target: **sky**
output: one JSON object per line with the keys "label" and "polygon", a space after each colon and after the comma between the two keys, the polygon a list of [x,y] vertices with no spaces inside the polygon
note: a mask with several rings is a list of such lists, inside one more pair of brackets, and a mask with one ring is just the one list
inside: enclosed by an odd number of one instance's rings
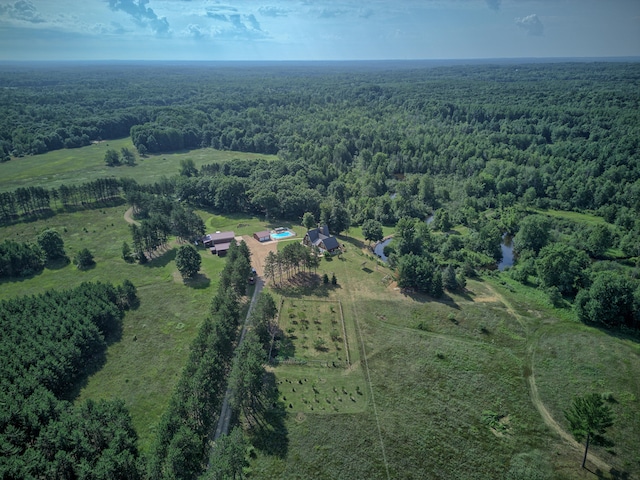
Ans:
{"label": "sky", "polygon": [[361,60],[455,59],[640,56],[640,0],[89,0],[0,0],[0,61],[31,60]]}

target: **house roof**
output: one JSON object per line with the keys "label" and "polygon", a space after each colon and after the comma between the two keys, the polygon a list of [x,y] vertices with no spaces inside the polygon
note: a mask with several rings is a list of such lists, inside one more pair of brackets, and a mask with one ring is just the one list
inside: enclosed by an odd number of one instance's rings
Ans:
{"label": "house roof", "polygon": [[322,240],[322,242],[326,250],[332,250],[338,248],[339,248],[339,243],[336,237],[329,237]]}
{"label": "house roof", "polygon": [[316,241],[331,237],[327,224],[320,227],[315,229],[313,229],[308,231],[307,234],[309,236],[309,240],[316,245]]}
{"label": "house roof", "polygon": [[223,232],[217,232],[212,234],[206,235],[216,244],[223,242],[228,242],[232,241],[235,237],[235,233],[232,231],[227,231]]}
{"label": "house roof", "polygon": [[254,233],[254,236],[256,236],[259,238],[271,237],[270,236],[270,232],[268,231],[262,231],[260,232]]}
{"label": "house roof", "polygon": [[231,242],[223,242],[225,243],[221,243],[215,244],[215,248],[216,252],[225,251],[229,250]]}

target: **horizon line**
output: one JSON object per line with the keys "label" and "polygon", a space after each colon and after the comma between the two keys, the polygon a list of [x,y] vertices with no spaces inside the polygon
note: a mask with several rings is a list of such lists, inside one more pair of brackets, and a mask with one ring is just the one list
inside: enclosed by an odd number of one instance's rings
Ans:
{"label": "horizon line", "polygon": [[524,60],[537,61],[565,61],[569,60],[578,61],[631,61],[636,62],[640,61],[640,56],[636,55],[628,56],[550,56],[538,57],[534,56],[518,57],[489,57],[467,58],[426,58],[404,59],[391,58],[387,59],[314,59],[310,60],[296,59],[239,59],[235,60],[223,59],[119,59],[34,59],[27,60],[0,59],[0,64],[27,64],[40,63],[44,64],[65,63],[180,63],[366,63],[386,63],[395,62],[399,63],[416,62],[475,62],[498,61],[520,61]]}

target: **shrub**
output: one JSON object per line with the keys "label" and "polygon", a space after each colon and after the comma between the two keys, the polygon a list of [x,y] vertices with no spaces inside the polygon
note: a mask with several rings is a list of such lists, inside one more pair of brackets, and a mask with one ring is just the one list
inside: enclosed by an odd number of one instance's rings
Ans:
{"label": "shrub", "polygon": [[86,269],[94,265],[95,265],[94,257],[88,248],[83,248],[85,249],[80,250],[74,259],[74,263],[78,269]]}

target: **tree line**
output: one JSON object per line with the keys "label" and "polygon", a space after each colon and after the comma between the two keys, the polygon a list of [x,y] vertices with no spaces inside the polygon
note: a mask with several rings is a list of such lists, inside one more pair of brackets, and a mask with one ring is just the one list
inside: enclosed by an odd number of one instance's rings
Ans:
{"label": "tree line", "polygon": [[10,240],[5,240],[0,246],[0,278],[23,277],[41,272],[48,262],[60,259],[64,259],[68,260],[64,248],[64,242],[60,234],[56,231],[52,229],[47,229],[38,235],[35,242],[18,242]]}
{"label": "tree line", "polygon": [[55,208],[90,208],[94,206],[102,206],[121,198],[123,189],[130,185],[130,181],[107,177],[97,179],[93,181],[78,185],[62,185],[58,188],[32,187],[20,187],[13,191],[0,192],[0,224],[7,224],[17,220],[21,217],[28,217],[50,212]]}
{"label": "tree line", "polygon": [[85,401],[75,405],[63,399],[70,391],[81,374],[104,353],[108,342],[119,335],[124,311],[137,303],[136,289],[128,280],[119,286],[101,283],[84,283],[72,290],[50,290],[41,295],[19,297],[0,302],[0,324],[3,334],[0,343],[0,353],[3,359],[0,369],[0,443],[2,447],[0,458],[0,475],[4,478],[85,478],[102,479],[139,477],[137,439],[130,417],[122,401]]}
{"label": "tree line", "polygon": [[232,243],[227,255],[218,290],[211,304],[210,311],[193,342],[187,363],[177,384],[167,409],[161,419],[154,445],[147,461],[147,479],[196,479],[207,467],[209,439],[217,421],[233,359],[234,350],[237,338],[240,315],[240,299],[246,292],[247,279],[250,272],[250,254],[246,244],[236,245]]}

